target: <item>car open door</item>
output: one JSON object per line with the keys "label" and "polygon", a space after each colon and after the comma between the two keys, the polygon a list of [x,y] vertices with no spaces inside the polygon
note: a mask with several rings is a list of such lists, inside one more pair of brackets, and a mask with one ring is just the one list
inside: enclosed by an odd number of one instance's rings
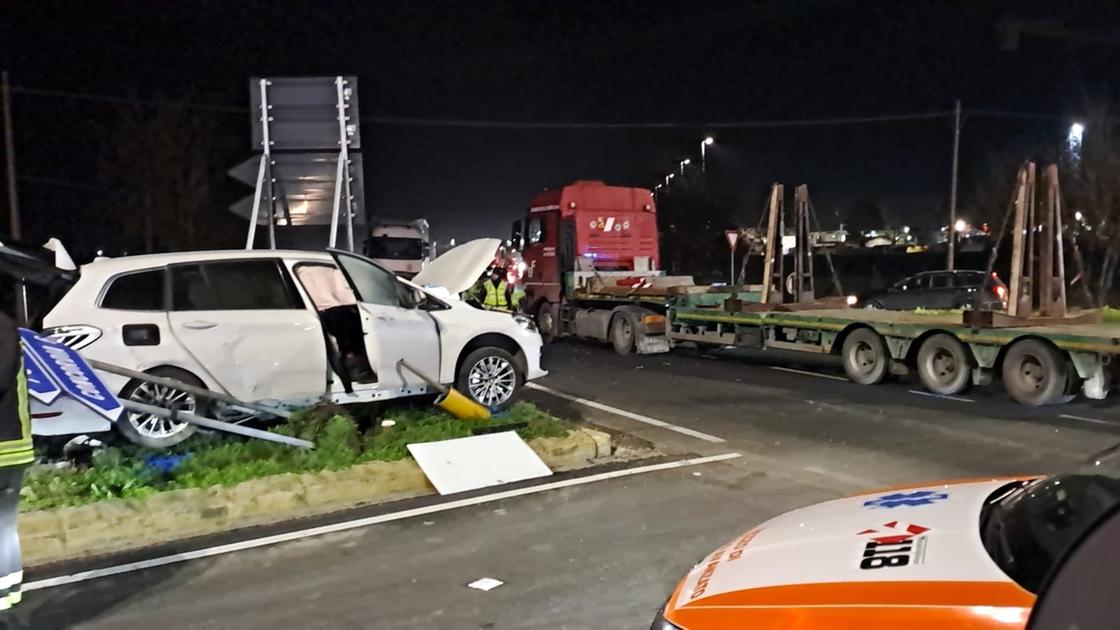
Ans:
{"label": "car open door", "polygon": [[172,333],[214,380],[231,395],[246,401],[277,400],[319,396],[325,391],[327,358],[318,316],[300,296],[287,270],[277,257],[210,261],[170,266],[171,301],[168,319]]}
{"label": "car open door", "polygon": [[391,272],[362,257],[342,251],[331,251],[357,296],[358,304],[369,362],[377,376],[377,389],[390,391],[424,386],[424,382],[414,374],[398,367],[398,361],[403,359],[429,377],[439,380],[440,353],[441,349],[438,325],[428,312],[419,308],[423,297],[422,293],[402,282]]}

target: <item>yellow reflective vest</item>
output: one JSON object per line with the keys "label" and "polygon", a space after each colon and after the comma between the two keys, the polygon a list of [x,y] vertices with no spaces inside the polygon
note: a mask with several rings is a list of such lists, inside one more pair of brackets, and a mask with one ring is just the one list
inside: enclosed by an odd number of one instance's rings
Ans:
{"label": "yellow reflective vest", "polygon": [[28,400],[28,386],[22,358],[22,348],[18,332],[12,320],[0,314],[0,467],[10,467],[27,465],[34,461]]}
{"label": "yellow reflective vest", "polygon": [[503,280],[496,287],[491,280],[487,279],[483,284],[484,294],[482,302],[486,308],[496,308],[509,309],[509,304],[507,297],[507,283]]}

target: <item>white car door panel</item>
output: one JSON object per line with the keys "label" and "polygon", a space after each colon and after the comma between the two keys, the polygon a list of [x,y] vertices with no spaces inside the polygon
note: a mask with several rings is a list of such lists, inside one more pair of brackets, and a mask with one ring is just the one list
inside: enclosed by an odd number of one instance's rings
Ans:
{"label": "white car door panel", "polygon": [[420,292],[400,281],[390,272],[363,258],[342,252],[334,252],[335,257],[359,299],[359,306],[369,361],[377,375],[377,387],[383,389],[394,389],[423,385],[423,380],[397,365],[401,358],[430,378],[439,380],[440,354],[440,333],[436,322],[429,313],[412,306]]}
{"label": "white car door panel", "polygon": [[305,304],[278,260],[254,259],[171,266],[172,302],[168,318],[171,331],[179,342],[225,391],[243,400],[284,399],[314,396],[323,393],[326,381],[326,352],[319,318]]}

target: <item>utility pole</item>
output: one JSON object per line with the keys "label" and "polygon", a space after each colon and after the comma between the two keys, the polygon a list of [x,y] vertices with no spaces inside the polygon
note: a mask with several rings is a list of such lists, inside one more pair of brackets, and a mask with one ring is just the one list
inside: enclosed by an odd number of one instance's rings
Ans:
{"label": "utility pole", "polygon": [[947,269],[951,271],[955,269],[955,248],[957,235],[955,231],[957,203],[959,148],[961,117],[961,103],[959,99],[955,101],[954,118],[954,138],[953,143],[949,219],[947,232],[948,238],[948,250]]}
{"label": "utility pole", "polygon": [[0,78],[3,115],[4,137],[9,208],[10,212],[10,237],[17,241],[21,239],[21,225],[18,204],[17,182],[15,168],[14,144],[11,111],[11,94],[8,71],[3,69]]}

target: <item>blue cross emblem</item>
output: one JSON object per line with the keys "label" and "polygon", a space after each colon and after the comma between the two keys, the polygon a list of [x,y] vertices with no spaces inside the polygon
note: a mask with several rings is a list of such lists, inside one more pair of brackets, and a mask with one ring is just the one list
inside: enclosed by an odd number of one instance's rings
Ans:
{"label": "blue cross emblem", "polygon": [[949,495],[946,493],[928,490],[920,490],[911,492],[886,494],[863,503],[863,507],[878,508],[892,508],[904,506],[912,507],[926,505],[947,499]]}

